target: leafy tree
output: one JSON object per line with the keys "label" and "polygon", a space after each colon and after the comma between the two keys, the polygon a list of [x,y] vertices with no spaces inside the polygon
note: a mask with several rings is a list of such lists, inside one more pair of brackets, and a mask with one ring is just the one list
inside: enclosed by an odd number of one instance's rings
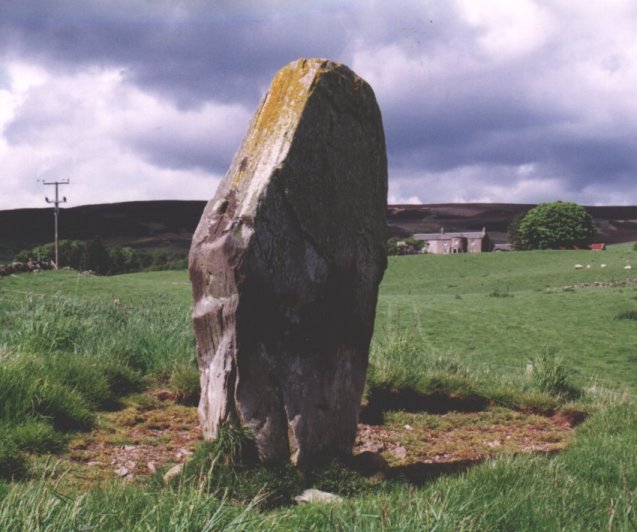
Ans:
{"label": "leafy tree", "polygon": [[[77,268],[81,261],[85,248],[85,242],[78,240],[61,240],[58,245],[59,261],[60,264],[58,266],[62,267],[69,266],[67,267]],[[47,247],[51,246],[51,254],[54,254],[53,244],[47,244]]]}
{"label": "leafy tree", "polygon": [[596,227],[593,219],[583,207],[574,203],[557,201],[559,202],[543,203],[532,209],[520,220],[517,232],[520,249],[551,249],[581,247],[588,247],[596,233]]}
{"label": "leafy tree", "polygon": [[109,253],[111,262],[111,274],[129,273],[130,272],[139,271],[141,267],[139,253],[134,249],[130,247],[114,247],[109,249]]}
{"label": "leafy tree", "polygon": [[82,270],[90,270],[102,275],[107,274],[110,270],[111,264],[111,260],[108,252],[99,239],[86,241],[85,244],[84,251],[80,265]]}

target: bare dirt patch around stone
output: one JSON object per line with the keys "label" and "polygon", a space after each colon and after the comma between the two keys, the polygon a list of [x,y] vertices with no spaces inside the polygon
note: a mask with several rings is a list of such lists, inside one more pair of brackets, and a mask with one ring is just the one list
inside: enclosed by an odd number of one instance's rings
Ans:
{"label": "bare dirt patch around stone", "polygon": [[385,424],[377,426],[360,423],[354,452],[369,451],[381,453],[390,466],[402,466],[418,462],[427,463],[445,463],[463,461],[477,461],[505,454],[559,451],[567,445],[572,428],[569,420],[556,416],[550,418],[498,408],[494,408],[479,412],[450,412],[441,415],[437,414],[394,412],[385,414]]}
{"label": "bare dirt patch around stone", "polygon": [[175,403],[171,394],[159,391],[135,397],[129,406],[120,411],[103,413],[97,427],[89,433],[79,436],[70,442],[68,457],[73,464],[89,472],[86,478],[93,479],[116,477],[130,479],[152,475],[160,468],[182,463],[192,454],[201,436],[196,408]]}
{"label": "bare dirt patch around stone", "polygon": [[[553,453],[564,449],[570,441],[573,425],[571,418],[558,412],[550,417],[513,411],[505,408],[494,407],[478,412],[449,412],[442,414],[418,412],[386,412],[382,425],[359,423],[354,450],[355,456],[367,452],[378,453],[386,460],[392,475],[403,475],[416,483],[441,475],[465,469],[486,459],[522,453]],[[118,477],[130,480],[146,478],[160,469],[185,462],[202,439],[196,407],[177,405],[170,394],[155,391],[133,398],[127,407],[120,411],[103,413],[98,426],[91,432],[77,437],[70,442],[68,453],[63,457],[73,466],[71,476],[86,483]]]}

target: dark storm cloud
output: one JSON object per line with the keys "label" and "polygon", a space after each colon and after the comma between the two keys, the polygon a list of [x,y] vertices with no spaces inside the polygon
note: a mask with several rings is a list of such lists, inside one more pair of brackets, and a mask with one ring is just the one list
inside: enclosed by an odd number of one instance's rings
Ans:
{"label": "dark storm cloud", "polygon": [[[121,100],[128,114],[102,133],[158,169],[203,171],[223,175],[256,106],[277,69],[298,57],[326,57],[347,63],[372,84],[382,110],[387,142],[390,180],[403,198],[426,196],[427,201],[486,199],[501,201],[555,200],[554,195],[571,194],[581,200],[600,201],[600,186],[613,191],[612,201],[637,202],[637,192],[618,193],[636,174],[637,107],[629,89],[637,82],[637,64],[630,51],[637,48],[633,30],[637,12],[621,2],[601,11],[559,0],[473,1],[316,1],[137,1],[5,0],[0,8],[0,58],[39,64],[54,76],[72,76],[95,68],[119,71],[122,85],[156,98],[157,106],[143,102],[136,117],[134,103]],[[11,147],[37,147],[42,138],[54,136],[64,126],[90,129],[92,123],[84,114],[92,93],[65,98],[63,90],[47,98],[48,87],[30,91],[4,125],[4,137]],[[118,93],[113,93],[110,110],[119,105]]]}
{"label": "dark storm cloud", "polygon": [[113,1],[85,1],[80,4],[74,1],[27,2],[16,0],[3,4],[0,25],[1,42],[6,53],[36,58],[63,69],[80,69],[88,65],[116,66],[124,69],[129,80],[148,90],[164,94],[187,106],[211,99],[230,101],[240,99],[255,102],[275,71],[282,65],[301,56],[323,56],[338,55],[345,43],[345,37],[336,12],[323,12],[320,17],[312,17],[312,11],[300,11],[288,16],[259,8],[259,3],[235,2],[220,3],[159,1],[147,2]]}
{"label": "dark storm cloud", "polygon": [[123,132],[119,139],[120,143],[136,151],[146,160],[158,166],[171,169],[198,169],[221,175],[225,172],[247,124],[247,113],[236,112],[224,113],[223,121],[217,120],[216,128],[214,118],[210,116],[195,122],[182,121],[178,124],[172,124],[172,127],[159,125],[141,131]]}
{"label": "dark storm cloud", "polygon": [[174,169],[201,169],[217,173],[223,173],[228,165],[229,154],[226,150],[212,144],[209,139],[198,139],[193,142],[180,138],[176,139],[172,134],[160,136],[149,136],[133,139],[132,147],[140,153],[148,161],[159,166]]}

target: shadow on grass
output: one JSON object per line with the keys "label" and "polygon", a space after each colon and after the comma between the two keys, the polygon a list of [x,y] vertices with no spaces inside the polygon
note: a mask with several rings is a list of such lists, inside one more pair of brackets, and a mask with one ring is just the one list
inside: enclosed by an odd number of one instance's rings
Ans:
{"label": "shadow on grass", "polygon": [[425,412],[433,414],[444,414],[451,411],[464,412],[477,412],[485,410],[489,405],[489,399],[478,394],[452,395],[445,393],[423,393],[409,388],[397,390],[384,387],[378,387],[370,391],[367,402],[362,408],[360,415],[360,422],[375,425],[383,424],[385,411]]}
{"label": "shadow on grass", "polygon": [[436,463],[432,463],[418,462],[410,464],[391,467],[387,475],[390,480],[402,480],[407,482],[416,486],[420,486],[444,476],[455,475],[463,473],[469,469],[484,462],[484,458],[474,460],[461,460],[452,462]]}
{"label": "shadow on grass", "polygon": [[[488,458],[479,458],[474,460],[469,459],[450,462],[439,462],[435,463],[423,462],[417,462],[409,464],[390,467],[386,474],[387,480],[392,481],[402,481],[420,487],[441,477],[458,475],[463,473],[476,466],[483,464]],[[537,451],[532,454],[549,457],[559,454],[561,450],[555,449],[553,450]]]}

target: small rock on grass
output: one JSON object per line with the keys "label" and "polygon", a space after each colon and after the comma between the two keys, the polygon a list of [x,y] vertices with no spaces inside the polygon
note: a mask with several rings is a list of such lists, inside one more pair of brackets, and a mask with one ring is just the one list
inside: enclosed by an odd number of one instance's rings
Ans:
{"label": "small rock on grass", "polygon": [[115,469],[114,473],[118,476],[123,477],[127,476],[130,472],[126,467],[122,466]]}
{"label": "small rock on grass", "polygon": [[398,445],[390,451],[395,457],[401,460],[404,460],[407,456],[407,450],[404,446],[400,445]]}
{"label": "small rock on grass", "polygon": [[312,503],[338,503],[343,501],[343,498],[337,495],[327,492],[322,491],[317,489],[306,489],[299,495],[294,498],[294,500],[297,504]]}
{"label": "small rock on grass", "polygon": [[183,470],[184,464],[177,464],[171,468],[163,475],[163,479],[164,483],[168,483],[174,478],[181,474],[182,470]]}

